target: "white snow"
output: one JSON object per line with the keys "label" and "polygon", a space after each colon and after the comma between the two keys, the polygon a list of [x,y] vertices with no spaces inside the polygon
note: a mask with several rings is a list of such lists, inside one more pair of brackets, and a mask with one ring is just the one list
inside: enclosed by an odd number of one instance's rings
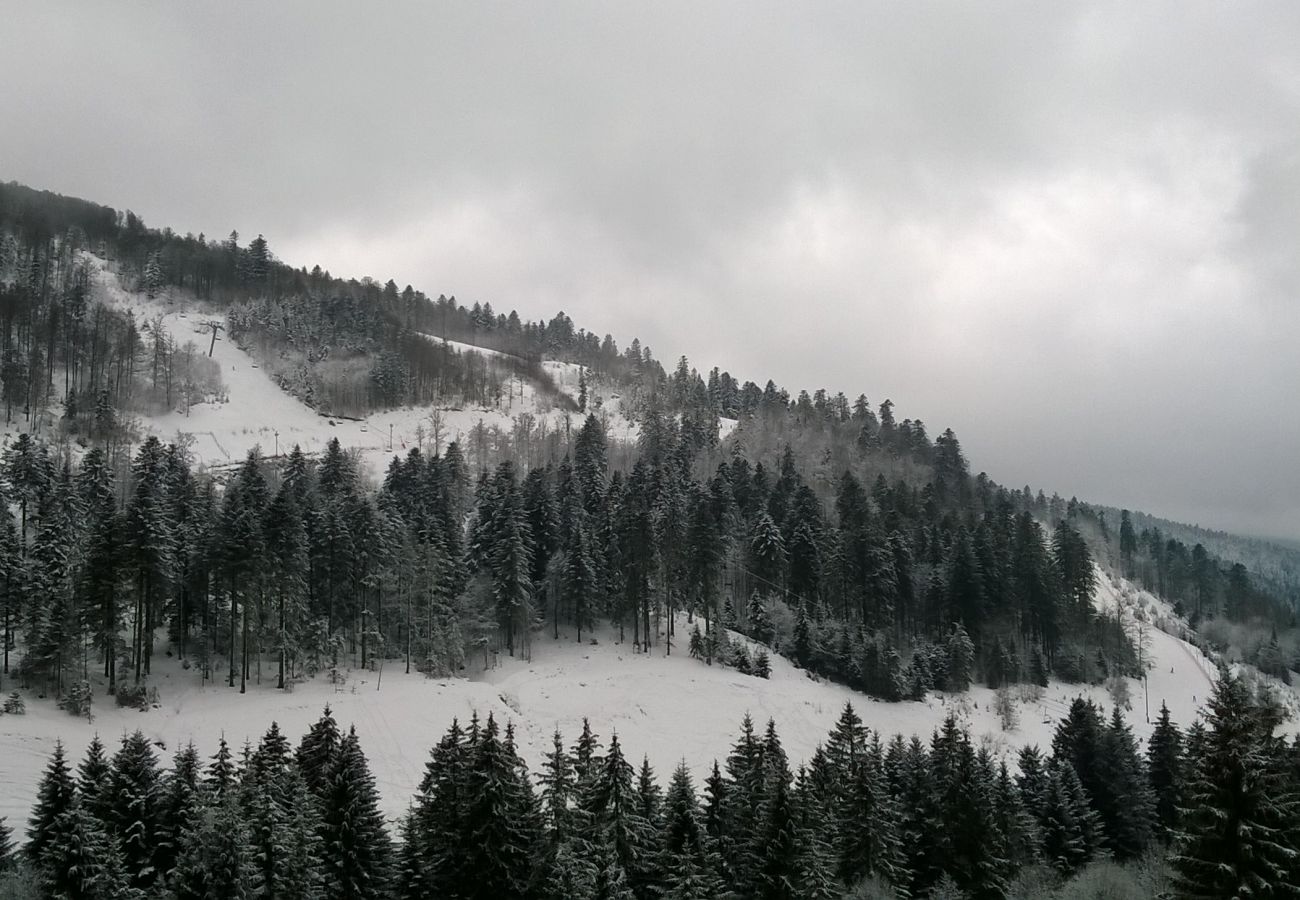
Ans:
{"label": "white snow", "polygon": [[[850,700],[868,725],[887,737],[896,732],[927,738],[951,711],[971,730],[976,740],[1009,757],[1025,743],[1048,748],[1056,724],[1075,696],[1087,696],[1109,708],[1110,700],[1104,688],[1053,683],[1037,701],[1018,703],[1019,727],[1003,732],[993,706],[995,691],[977,686],[964,695],[931,694],[926,702],[878,702],[838,685],[816,681],[780,657],[773,656],[770,681],[692,659],[683,652],[687,630],[683,621],[673,655],[635,653],[608,628],[598,633],[596,644],[535,636],[531,661],[509,658],[471,678],[429,679],[419,674],[404,675],[401,661],[387,660],[384,671],[352,671],[345,685],[335,688],[322,675],[286,693],[275,690],[270,676],[243,696],[225,686],[200,686],[198,675],[159,653],[152,683],[160,690],[160,707],[146,712],[116,708],[100,691],[94,724],[59,711],[51,701],[28,697],[27,715],[0,717],[0,814],[24,822],[55,738],[62,738],[75,761],[95,732],[110,745],[137,727],[165,747],[165,761],[184,742],[194,740],[203,756],[211,756],[222,733],[235,749],[258,738],[275,719],[295,743],[328,701],[342,726],[356,725],[382,792],[384,812],[393,817],[404,811],[419,781],[428,752],[456,716],[466,721],[473,710],[515,723],[521,753],[535,770],[559,727],[567,745],[577,738],[585,715],[605,742],[616,731],[631,759],[647,756],[663,778],[682,759],[702,778],[713,759],[725,757],[738,733],[741,717],[748,710],[759,728],[772,718],[794,765],[806,760],[834,724],[845,702]],[[1146,643],[1151,665],[1145,693],[1141,682],[1131,680],[1132,708],[1126,715],[1138,739],[1146,739],[1152,727],[1145,714],[1147,695],[1153,722],[1163,700],[1181,727],[1189,725],[1211,690],[1214,668],[1197,650],[1171,634],[1151,629]],[[1103,578],[1098,604],[1104,608],[1121,596],[1144,600],[1133,586]]]}
{"label": "white snow", "polygon": [[[320,677],[287,693],[274,690],[272,678],[241,697],[236,689],[200,684],[198,674],[159,654],[152,683],[160,690],[161,707],[145,712],[117,708],[99,691],[95,723],[71,717],[46,700],[27,696],[27,715],[0,717],[0,813],[16,825],[26,821],[39,779],[56,739],[63,739],[74,762],[97,731],[111,748],[123,733],[139,728],[166,748],[163,761],[190,739],[209,757],[223,732],[234,748],[258,738],[275,719],[295,742],[329,702],[343,728],[355,723],[380,786],[385,812],[395,817],[405,809],[421,775],[429,750],[456,716],[466,720],[473,710],[515,722],[521,752],[535,769],[558,726],[568,744],[577,738],[585,715],[605,741],[616,731],[631,758],[646,754],[663,778],[683,758],[698,774],[727,754],[746,710],[760,727],[773,718],[794,765],[806,759],[831,728],[846,701],[852,702],[869,726],[887,736],[898,732],[926,737],[954,712],[981,742],[1007,755],[1027,743],[1048,747],[1055,724],[1080,694],[1110,707],[1104,688],[1054,683],[1036,700],[1018,702],[1019,728],[1003,732],[994,709],[995,691],[980,686],[959,697],[934,692],[925,703],[882,703],[837,685],[816,681],[775,655],[769,681],[690,659],[684,652],[637,654],[606,629],[595,644],[535,639],[531,661],[508,659],[473,678],[435,679],[403,674],[401,664],[390,659],[382,673],[356,671],[340,689]],[[431,409],[408,409],[373,415],[363,421],[328,420],[280,389],[244,350],[220,338],[212,356],[220,364],[229,400],[142,420],[143,429],[171,441],[178,431],[193,434],[197,460],[212,466],[237,462],[257,443],[266,454],[297,444],[316,453],[335,435],[345,447],[357,447],[373,472],[381,473],[392,453],[403,453],[417,441],[417,426],[429,431]],[[1211,689],[1216,672],[1211,662],[1179,636],[1185,627],[1161,601],[1121,580],[1102,575],[1096,604],[1111,616],[1118,605],[1131,637],[1143,632],[1148,679],[1129,682],[1133,708],[1126,714],[1138,738],[1147,737],[1162,701],[1183,728],[1191,723]],[[100,261],[96,282],[109,300],[146,317],[162,312],[164,325],[180,344],[191,340],[206,354],[209,337],[200,325],[208,319],[179,301],[174,305],[125,292]],[[510,431],[514,414],[528,412],[556,427],[580,427],[579,415],[540,410],[529,386],[516,383],[517,394],[505,408],[442,410],[443,442],[466,435],[479,421]],[[588,386],[616,441],[635,439],[636,427],[617,413],[618,397],[602,395],[599,383]],[[579,366],[549,361],[545,367],[563,391],[576,396]],[[686,647],[684,626],[677,637],[678,648]],[[724,434],[736,426],[734,420],[722,420]],[[458,349],[493,353],[462,344]]]}
{"label": "white snow", "polygon": [[[225,318],[221,314],[201,311],[198,304],[182,296],[148,300],[145,295],[126,291],[105,261],[87,253],[99,298],[134,313],[141,323],[161,314],[163,326],[180,347],[193,342],[199,355],[208,355],[220,366],[226,401],[195,404],[188,412],[176,411],[137,419],[142,435],[152,434],[167,442],[176,440],[179,433],[191,435],[194,461],[212,468],[239,463],[255,445],[266,455],[284,454],[296,443],[309,453],[320,453],[334,436],[344,448],[357,451],[371,476],[381,478],[392,456],[403,455],[416,445],[431,451],[434,413],[440,418],[441,448],[456,439],[462,444],[479,424],[510,436],[522,414],[532,415],[534,424],[576,433],[584,416],[555,407],[525,380],[512,377],[499,405],[488,407],[408,407],[377,413],[360,420],[324,416],[283,390],[259,365],[256,359],[220,333],[214,346],[206,322]],[[625,418],[614,404],[599,411],[611,442],[630,441],[637,437],[637,426]],[[542,364],[563,391],[576,398],[579,366],[548,360]],[[508,354],[449,340],[458,351],[501,357]]]}

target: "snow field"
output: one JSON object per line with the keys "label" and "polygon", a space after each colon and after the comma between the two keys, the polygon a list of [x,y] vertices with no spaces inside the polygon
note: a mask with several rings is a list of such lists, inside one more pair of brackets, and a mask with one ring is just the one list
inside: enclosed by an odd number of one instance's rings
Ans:
{"label": "snow field", "polygon": [[[441,449],[455,439],[462,443],[479,424],[510,434],[520,413],[528,413],[552,430],[579,430],[584,416],[552,407],[526,380],[511,378],[500,406],[462,408],[440,407],[408,407],[377,413],[360,420],[324,416],[283,390],[251,356],[220,333],[214,346],[206,322],[224,317],[219,313],[199,312],[186,300],[153,299],[125,290],[103,259],[87,254],[94,270],[97,295],[117,307],[131,310],[142,323],[162,314],[162,324],[179,348],[193,342],[196,353],[211,357],[219,366],[227,398],[225,402],[196,404],[187,412],[176,411],[138,419],[142,432],[168,443],[189,434],[195,461],[212,468],[238,464],[255,445],[267,456],[286,453],[296,443],[308,454],[320,454],[333,437],[360,455],[366,472],[380,480],[393,456],[403,456],[416,445],[432,453],[435,409],[441,421]],[[611,441],[635,441],[637,427],[618,413],[615,405],[602,411]],[[547,360],[543,365],[565,392],[576,398],[579,366]],[[448,341],[456,350],[491,356],[506,355],[460,342]]]}
{"label": "snow field", "polygon": [[[867,724],[886,739],[896,733],[927,739],[949,713],[955,714],[976,741],[1012,762],[1017,749],[1030,743],[1048,749],[1056,725],[1076,696],[1088,697],[1110,709],[1110,698],[1104,688],[1053,682],[1037,700],[1017,699],[1018,727],[1004,732],[994,707],[995,691],[978,685],[962,696],[933,692],[925,702],[885,703],[831,683],[817,681],[774,654],[770,681],[694,660],[684,653],[690,626],[680,619],[673,654],[665,657],[662,643],[649,654],[636,653],[609,628],[598,631],[595,643],[535,636],[530,660],[502,658],[497,665],[471,678],[431,679],[419,674],[405,675],[401,660],[386,660],[383,671],[352,671],[342,686],[331,685],[323,675],[285,692],[276,691],[268,662],[262,685],[250,683],[247,696],[220,684],[200,685],[198,675],[159,653],[153,683],[160,692],[160,707],[144,712],[116,707],[99,691],[94,723],[69,716],[48,700],[29,698],[27,715],[0,717],[0,813],[16,824],[26,820],[42,770],[58,738],[76,761],[95,732],[111,747],[126,733],[139,728],[157,744],[164,764],[181,744],[193,740],[203,757],[210,757],[223,733],[237,754],[245,741],[256,742],[274,719],[295,744],[328,702],[342,727],[356,726],[381,792],[384,813],[395,818],[408,808],[430,750],[455,717],[467,722],[473,712],[514,723],[521,754],[535,772],[559,728],[567,746],[577,738],[585,715],[604,743],[616,732],[631,760],[647,757],[663,779],[682,759],[701,780],[715,759],[723,760],[737,737],[742,716],[748,711],[760,730],[772,718],[794,766],[806,761],[834,724],[846,702],[851,702]],[[1213,668],[1197,650],[1174,636],[1154,629],[1148,634],[1150,723],[1146,720],[1143,683],[1131,679],[1132,709],[1125,714],[1139,740],[1147,739],[1163,699],[1181,728],[1191,723],[1212,687]],[[1101,606],[1133,587],[1103,579],[1098,601]]]}

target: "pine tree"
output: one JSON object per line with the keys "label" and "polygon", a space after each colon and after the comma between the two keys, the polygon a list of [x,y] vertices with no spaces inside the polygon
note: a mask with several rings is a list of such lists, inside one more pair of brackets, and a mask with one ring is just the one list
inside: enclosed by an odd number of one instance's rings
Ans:
{"label": "pine tree", "polygon": [[755,896],[764,900],[795,900],[803,896],[801,878],[803,867],[801,835],[791,793],[791,776],[783,755],[767,761],[765,793],[759,814],[756,853],[758,866]]}
{"label": "pine tree", "polygon": [[129,887],[129,876],[123,866],[117,844],[106,832],[103,825],[75,801],[60,815],[51,830],[51,842],[41,850],[38,859],[38,878],[45,896],[62,900],[131,900],[139,895]]}
{"label": "pine tree", "polygon": [[974,646],[965,630],[959,622],[954,626],[947,643],[947,673],[946,686],[949,691],[962,692],[968,690],[973,679]]}
{"label": "pine tree", "polygon": [[204,789],[211,798],[219,800],[232,793],[236,783],[236,771],[229,746],[223,734],[219,739],[218,750],[209,765],[207,774],[204,780]]}
{"label": "pine tree", "polygon": [[748,626],[747,634],[753,639],[764,644],[771,644],[774,637],[774,627],[768,612],[766,603],[761,595],[756,590],[751,596],[747,610]]}
{"label": "pine tree", "polygon": [[1172,857],[1175,890],[1181,898],[1284,897],[1300,895],[1300,867],[1297,863],[1297,823],[1300,809],[1294,777],[1283,772],[1274,754],[1273,741],[1252,704],[1248,688],[1233,674],[1222,670],[1210,700],[1205,746],[1188,783],[1182,821]]}
{"label": "pine tree", "polygon": [[[1077,810],[1063,783],[1060,768],[1054,767],[1046,774],[1041,796],[1037,800],[1037,816],[1041,837],[1043,855],[1048,864],[1064,875],[1069,875],[1078,869],[1088,859],[1088,849],[1085,842],[1082,826],[1077,817]],[[1069,763],[1061,763],[1062,768]]]}
{"label": "pine tree", "polygon": [[55,747],[38,789],[36,801],[29,820],[25,850],[27,857],[39,866],[56,836],[61,823],[61,817],[71,809],[75,800],[75,786],[66,762],[62,741],[56,741]]}
{"label": "pine tree", "polygon": [[651,896],[657,874],[654,867],[654,834],[651,824],[641,815],[639,799],[633,785],[633,769],[623,756],[616,734],[611,740],[599,770],[584,793],[582,807],[589,820],[591,830],[589,839],[593,845],[607,847],[639,899]]}
{"label": "pine tree", "polygon": [[17,849],[13,839],[12,829],[8,825],[5,817],[0,817],[0,873],[7,871],[17,865]]}
{"label": "pine tree", "polygon": [[143,890],[150,888],[160,876],[155,864],[159,848],[156,839],[162,824],[161,781],[156,758],[150,743],[140,730],[124,737],[121,747],[114,757],[107,799],[111,832],[116,836],[121,848],[123,865],[132,885]]}
{"label": "pine tree", "polygon": [[904,884],[902,855],[898,831],[898,816],[881,772],[873,761],[864,755],[858,755],[849,765],[834,812],[838,842],[839,874],[842,882],[853,885],[875,873],[896,885]]}
{"label": "pine tree", "polygon": [[106,757],[104,746],[97,733],[89,744],[85,756],[78,766],[77,773],[77,791],[83,805],[90,814],[107,824],[110,818],[107,805],[109,780],[111,776],[111,766]]}
{"label": "pine tree", "polygon": [[602,764],[600,753],[599,735],[593,732],[588,719],[583,717],[582,730],[573,750],[572,761],[578,791],[584,791],[594,779]]}
{"label": "pine tree", "polygon": [[467,795],[462,832],[465,841],[464,868],[465,885],[460,888],[462,897],[524,897],[533,876],[533,861],[540,842],[540,822],[524,765],[515,751],[512,729],[508,728],[503,739],[493,716],[475,738],[471,729],[470,769],[467,785]]}
{"label": "pine tree", "polygon": [[1158,720],[1147,745],[1147,768],[1149,780],[1155,799],[1156,828],[1162,839],[1168,840],[1172,838],[1179,824],[1179,809],[1182,805],[1186,766],[1184,756],[1182,734],[1172,721],[1166,704],[1162,703]]}
{"label": "pine tree", "polygon": [[814,649],[807,609],[807,600],[799,604],[793,631],[793,655],[799,666],[806,668],[810,665],[814,653]]}
{"label": "pine tree", "polygon": [[317,796],[323,798],[330,787],[332,774],[337,766],[342,741],[338,726],[327,703],[319,720],[310,727],[296,751],[295,760],[309,789]]}
{"label": "pine tree", "polygon": [[249,852],[247,835],[239,808],[233,796],[229,796],[209,808],[200,809],[191,827],[184,833],[171,886],[177,900],[250,900],[257,895],[254,888],[255,868]]}
{"label": "pine tree", "polygon": [[322,808],[321,834],[322,842],[321,854],[327,897],[331,900],[377,900],[386,896],[391,875],[391,848],[383,816],[379,809],[375,783],[353,727],[341,742],[338,758]]}
{"label": "pine tree", "polygon": [[[166,882],[176,865],[186,829],[191,826],[202,804],[200,781],[200,759],[194,746],[191,742],[175,754],[171,771],[165,776],[161,789],[159,827],[157,838],[157,868],[161,878]],[[83,803],[86,796],[83,788]]]}
{"label": "pine tree", "polygon": [[1141,855],[1152,840],[1155,814],[1153,794],[1147,771],[1129,727],[1116,707],[1113,711],[1111,721],[1104,734],[1101,749],[1101,771],[1106,788],[1108,802],[1098,806],[1111,850],[1117,859],[1124,860]]}

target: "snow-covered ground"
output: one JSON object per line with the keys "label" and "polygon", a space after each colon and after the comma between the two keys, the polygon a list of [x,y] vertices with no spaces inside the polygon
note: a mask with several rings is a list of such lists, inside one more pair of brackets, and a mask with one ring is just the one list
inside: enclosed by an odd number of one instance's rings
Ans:
{"label": "snow-covered ground", "polygon": [[[0,717],[0,816],[25,822],[43,766],[58,738],[77,760],[94,732],[110,744],[138,727],[159,744],[164,758],[191,739],[207,757],[223,733],[234,747],[256,740],[274,719],[296,740],[329,702],[342,725],[356,724],[382,792],[385,811],[394,817],[406,808],[430,749],[455,717],[492,713],[515,723],[522,754],[536,768],[558,727],[572,743],[586,715],[605,740],[615,731],[633,757],[645,754],[664,777],[682,758],[699,774],[734,743],[742,715],[748,711],[760,726],[772,718],[795,764],[807,758],[833,725],[845,701],[852,701],[868,724],[884,734],[928,735],[952,712],[995,752],[1010,755],[1023,744],[1049,745],[1053,729],[1075,696],[1087,696],[1108,707],[1111,699],[1104,688],[1054,683],[1037,698],[1018,697],[1018,727],[1005,732],[994,709],[995,692],[980,686],[961,696],[934,693],[923,703],[884,704],[834,684],[814,680],[776,656],[769,681],[706,665],[685,655],[637,654],[606,630],[595,644],[537,638],[529,661],[509,659],[471,679],[434,679],[402,674],[402,664],[389,660],[383,673],[354,671],[340,688],[319,677],[288,693],[276,691],[270,678],[244,696],[222,686],[200,685],[197,673],[160,654],[153,679],[162,703],[147,712],[119,709],[100,693],[94,724],[71,717],[48,701],[29,697],[27,715]],[[256,444],[266,453],[284,452],[295,442],[316,453],[335,435],[345,447],[357,447],[373,474],[381,474],[389,458],[416,444],[421,426],[429,448],[432,408],[398,410],[357,421],[323,417],[279,388],[251,356],[227,340],[218,339],[212,357],[220,366],[228,400],[142,420],[142,428],[168,441],[188,432],[197,460],[211,466],[237,462]],[[1165,604],[1126,582],[1101,575],[1097,607],[1112,617],[1118,607],[1129,636],[1141,639],[1150,664],[1146,681],[1130,681],[1130,721],[1138,738],[1146,738],[1162,701],[1183,727],[1190,723],[1210,692],[1216,672],[1211,662],[1180,637],[1185,627]],[[180,345],[192,341],[206,354],[210,337],[203,325],[210,317],[191,308],[126,292],[98,260],[96,282],[104,297],[145,319],[161,313],[163,325]],[[517,383],[514,399],[502,409],[439,410],[443,442],[466,436],[479,421],[509,433],[519,412],[547,419],[549,427],[579,428],[580,416],[542,408],[529,385]],[[636,427],[618,414],[618,397],[602,395],[597,384],[589,389],[617,440],[635,439]],[[576,397],[580,367],[550,360],[543,365],[562,391]],[[1287,705],[1296,710],[1300,694],[1286,692]],[[494,353],[462,344],[467,352]],[[725,434],[736,422],[723,420]]]}
{"label": "snow-covered ground", "polygon": [[[226,396],[225,402],[210,402],[138,420],[143,435],[153,434],[165,441],[175,441],[179,434],[191,435],[195,461],[211,467],[240,462],[255,445],[266,455],[286,452],[296,443],[309,453],[320,452],[336,436],[344,448],[357,450],[370,474],[381,478],[392,456],[405,454],[415,445],[431,451],[436,414],[443,449],[452,440],[464,441],[480,423],[508,435],[516,428],[519,414],[527,413],[551,430],[578,430],[585,416],[555,408],[525,380],[512,377],[500,405],[488,407],[409,407],[377,413],[360,420],[323,416],[281,388],[258,363],[256,359],[220,333],[214,346],[206,323],[222,316],[200,310],[196,304],[179,297],[147,299],[144,294],[128,292],[102,258],[86,255],[94,271],[95,290],[104,301],[133,312],[141,323],[160,315],[163,326],[180,347],[193,342],[199,355],[210,353],[220,369]],[[600,412],[612,441],[635,441],[638,427],[621,415],[615,403],[603,406]],[[579,366],[547,360],[542,365],[565,393],[577,398]],[[492,356],[505,356],[495,351],[449,340],[457,350]]]}
{"label": "snow-covered ground", "polygon": [[[138,727],[161,746],[166,760],[180,744],[193,740],[205,756],[212,755],[222,734],[237,748],[258,738],[274,719],[296,741],[329,702],[343,727],[355,723],[382,791],[385,812],[400,815],[418,784],[429,751],[454,717],[468,719],[473,710],[515,723],[521,752],[532,768],[539,764],[557,727],[569,744],[578,737],[584,715],[605,740],[616,731],[629,754],[639,760],[644,753],[663,777],[682,759],[701,776],[714,758],[723,759],[736,738],[741,717],[748,711],[759,726],[773,718],[794,764],[804,761],[832,727],[846,701],[851,701],[869,726],[883,733],[928,736],[952,711],[981,742],[1007,757],[1025,743],[1048,747],[1056,724],[1074,697],[1083,695],[1109,707],[1110,699],[1104,688],[1054,683],[1037,700],[1018,700],[1019,727],[1005,732],[994,709],[994,691],[980,686],[961,696],[933,693],[927,701],[891,704],[875,701],[841,686],[813,680],[785,660],[774,656],[770,681],[693,660],[682,652],[638,654],[606,629],[594,644],[537,637],[530,661],[509,658],[472,678],[436,679],[404,674],[401,661],[387,660],[384,672],[354,671],[340,688],[319,677],[286,693],[275,690],[270,676],[243,696],[223,686],[200,686],[197,674],[160,655],[153,680],[160,693],[160,707],[144,712],[116,708],[100,694],[94,724],[59,711],[51,701],[29,698],[27,715],[0,717],[0,814],[17,823],[26,819],[42,769],[58,737],[77,759],[94,733],[111,744]],[[1132,708],[1126,714],[1138,739],[1147,738],[1162,701],[1182,727],[1189,725],[1211,690],[1215,669],[1197,650],[1173,635],[1152,628],[1147,632],[1146,653],[1151,663],[1147,683],[1130,681]],[[1103,579],[1098,601],[1104,607],[1122,596],[1154,602],[1126,584]],[[683,626],[677,640],[685,645]]]}

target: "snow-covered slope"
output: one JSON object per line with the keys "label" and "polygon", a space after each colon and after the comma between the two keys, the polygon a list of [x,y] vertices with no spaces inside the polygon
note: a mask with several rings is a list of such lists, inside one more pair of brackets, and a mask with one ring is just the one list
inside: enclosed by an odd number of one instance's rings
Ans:
{"label": "snow-covered slope", "polygon": [[[192,451],[197,462],[213,468],[238,462],[256,445],[266,455],[285,452],[296,443],[309,453],[318,453],[336,436],[344,448],[356,449],[372,475],[381,477],[392,455],[404,455],[412,447],[432,448],[435,410],[443,448],[452,440],[463,441],[480,424],[510,434],[524,412],[553,430],[578,429],[584,416],[561,410],[538,395],[529,382],[513,378],[499,405],[479,408],[409,407],[374,414],[360,420],[323,416],[283,390],[251,356],[220,333],[214,345],[207,323],[222,316],[202,311],[186,298],[168,297],[149,300],[143,294],[128,292],[103,259],[88,254],[98,298],[134,313],[141,324],[157,316],[179,348],[193,342],[197,354],[210,356],[220,366],[226,400],[193,405],[189,410],[139,418],[140,431],[173,442],[180,435],[192,435]],[[635,440],[638,428],[619,413],[616,403],[601,409],[611,441]],[[579,366],[547,360],[543,365],[565,393],[576,398]],[[460,351],[503,357],[496,351],[457,342],[447,342]]]}
{"label": "snow-covered slope", "polygon": [[[405,675],[400,661],[387,660],[383,673],[355,671],[340,688],[319,677],[286,694],[275,690],[270,676],[243,696],[223,686],[201,686],[195,670],[183,671],[175,660],[160,658],[153,681],[160,691],[161,707],[145,712],[115,708],[101,694],[94,724],[71,717],[47,701],[29,701],[27,715],[0,717],[0,815],[24,821],[53,742],[60,737],[77,759],[94,732],[110,743],[138,727],[170,753],[190,739],[208,756],[223,733],[235,747],[257,739],[273,719],[296,740],[329,702],[342,725],[355,724],[381,787],[385,812],[395,816],[405,809],[432,746],[456,716],[466,720],[474,710],[514,722],[522,754],[536,768],[558,727],[568,743],[577,737],[584,715],[605,739],[615,731],[630,755],[646,755],[662,775],[683,759],[701,776],[713,759],[726,756],[746,711],[761,725],[773,718],[794,764],[806,759],[832,726],[846,700],[851,701],[869,725],[883,733],[927,736],[954,712],[979,741],[1008,756],[1024,744],[1048,745],[1056,723],[1080,694],[1109,707],[1110,699],[1104,688],[1054,683],[1037,699],[1018,699],[1019,726],[1004,732],[993,708],[995,692],[980,686],[961,696],[933,693],[925,703],[882,703],[838,685],[815,681],[783,659],[773,657],[770,681],[694,660],[685,655],[638,654],[606,630],[595,644],[537,638],[531,660],[509,659],[471,679],[429,679],[417,674]],[[1151,663],[1147,685],[1131,680],[1132,709],[1126,714],[1138,738],[1146,739],[1155,716],[1164,701],[1180,725],[1190,724],[1211,689],[1215,669],[1198,651],[1173,635],[1150,628],[1145,651]],[[1161,610],[1129,584],[1103,579],[1098,600],[1103,608],[1120,598],[1131,608],[1145,602],[1154,614]]]}
{"label": "snow-covered slope", "polygon": [[[58,738],[77,759],[94,732],[110,743],[138,727],[158,743],[165,760],[187,740],[209,756],[223,733],[234,746],[256,740],[273,719],[296,740],[329,702],[343,725],[356,724],[382,791],[385,811],[394,816],[404,810],[419,780],[428,751],[455,717],[492,713],[515,723],[521,750],[532,767],[539,763],[557,727],[571,743],[586,715],[605,739],[616,730],[631,756],[646,755],[662,775],[683,759],[699,773],[729,750],[745,711],[761,725],[773,718],[796,765],[825,737],[846,701],[852,701],[869,725],[887,735],[897,732],[927,736],[952,712],[995,752],[1010,754],[1024,743],[1046,744],[1073,697],[1083,695],[1109,707],[1110,697],[1104,688],[1054,683],[1040,694],[1017,692],[1018,726],[1005,731],[994,709],[995,692],[980,686],[961,696],[933,693],[925,702],[890,704],[874,701],[838,685],[816,681],[778,657],[768,681],[677,655],[638,654],[606,630],[595,644],[537,638],[529,660],[508,659],[470,679],[433,679],[402,673],[402,664],[389,660],[384,672],[353,672],[340,688],[319,677],[288,693],[276,691],[270,678],[244,696],[219,685],[201,685],[197,673],[161,656],[152,679],[161,696],[160,706],[145,713],[117,708],[100,693],[94,724],[71,717],[47,701],[28,697],[28,715],[0,717],[0,816],[25,821],[43,767]],[[140,426],[166,440],[188,432],[196,458],[210,466],[235,463],[255,444],[268,454],[297,443],[316,453],[335,435],[345,447],[358,447],[372,472],[380,473],[393,453],[403,453],[431,429],[431,409],[398,410],[359,421],[325,418],[280,389],[250,355],[228,341],[218,339],[212,357],[220,366],[228,399],[145,419]],[[1132,638],[1141,638],[1149,668],[1145,681],[1130,681],[1130,721],[1138,738],[1146,738],[1162,701],[1181,725],[1190,723],[1211,690],[1216,669],[1198,650],[1180,638],[1185,627],[1161,601],[1121,580],[1102,575],[1096,602],[1101,612],[1119,618]],[[124,292],[111,272],[97,261],[96,285],[105,298],[145,320],[161,314],[163,327],[182,345],[192,341],[206,355],[210,336],[197,309]],[[524,411],[562,427],[560,411],[541,409],[522,383],[510,406],[477,410],[439,410],[444,442],[467,434],[480,421],[509,432],[514,415]],[[579,368],[565,363],[547,362],[545,367],[562,391],[577,396]],[[615,439],[634,439],[636,427],[617,416],[617,397],[600,397]],[[1287,703],[1295,709],[1298,695],[1291,691]],[[492,353],[462,344],[465,352]],[[567,424],[579,428],[576,414]]]}

